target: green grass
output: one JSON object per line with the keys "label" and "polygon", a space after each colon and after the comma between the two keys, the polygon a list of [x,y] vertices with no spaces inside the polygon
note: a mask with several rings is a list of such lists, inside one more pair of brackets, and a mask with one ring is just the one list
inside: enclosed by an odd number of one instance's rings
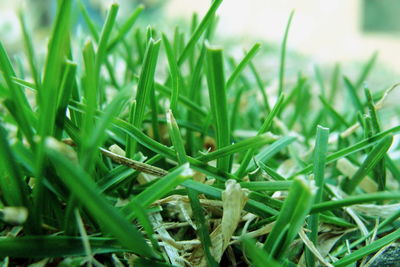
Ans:
{"label": "green grass", "polygon": [[[183,25],[161,33],[154,24],[146,29],[136,25],[145,7],[140,5],[123,21],[118,16],[119,4],[112,3],[102,25],[97,25],[80,0],[77,6],[89,31],[84,40],[73,34],[75,5],[69,0],[60,0],[45,54],[41,54],[24,12],[19,13],[25,56],[13,57],[0,42],[0,259],[4,266],[26,265],[41,262],[53,265],[183,266],[187,262],[194,266],[296,266],[301,260],[309,267],[318,265],[320,261],[337,266],[354,266],[399,239],[399,211],[385,218],[383,211],[400,202],[398,144],[399,125],[393,124],[400,110],[380,103],[386,92],[366,85],[378,58],[376,53],[361,67],[359,76],[346,75],[346,70],[336,64],[329,79],[326,70],[315,66],[314,74],[303,71],[293,78],[285,70],[286,62],[290,60],[287,45],[294,12],[290,14],[286,27],[283,31],[276,77],[266,82],[266,69],[261,63],[268,60],[261,43],[255,43],[239,60],[229,55],[230,48],[241,44],[224,43],[223,38],[215,38],[216,12],[223,0],[214,0],[203,18],[194,15],[189,29]],[[340,236],[324,255],[320,245],[331,240],[320,241],[330,229],[332,237]],[[344,157],[355,169],[343,171],[340,159]],[[225,199],[240,201],[233,204]]]}

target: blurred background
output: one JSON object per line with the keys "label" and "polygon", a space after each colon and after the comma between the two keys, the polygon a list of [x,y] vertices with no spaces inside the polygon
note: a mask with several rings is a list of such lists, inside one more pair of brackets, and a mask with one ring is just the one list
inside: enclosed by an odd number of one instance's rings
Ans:
{"label": "blurred background", "polygon": [[[323,73],[332,68],[336,62],[340,62],[348,75],[356,74],[361,67],[374,53],[378,51],[378,61],[370,77],[371,87],[378,86],[382,89],[400,81],[400,52],[400,0],[394,0],[269,0],[224,0],[218,11],[219,19],[217,31],[219,36],[228,43],[234,43],[242,49],[249,49],[254,42],[259,41],[263,43],[263,48],[266,53],[271,53],[271,57],[263,59],[272,76],[277,70],[273,66],[279,56],[279,48],[290,12],[295,9],[295,14],[289,34],[288,45],[289,51],[287,67],[288,73],[313,72],[315,66],[321,68]],[[11,54],[22,50],[17,12],[21,7],[24,9],[38,42],[45,38],[54,15],[57,0],[31,0],[9,1],[0,0],[0,33],[3,41]],[[149,24],[172,34],[176,24],[189,26],[192,13],[197,12],[201,18],[211,4],[209,0],[117,0],[121,7],[119,12],[121,17],[128,15],[140,2],[146,6],[146,11],[139,20],[144,26]],[[90,0],[82,0],[95,20],[101,25],[110,1]],[[76,11],[77,29],[84,22]],[[243,54],[239,48],[238,54]]]}

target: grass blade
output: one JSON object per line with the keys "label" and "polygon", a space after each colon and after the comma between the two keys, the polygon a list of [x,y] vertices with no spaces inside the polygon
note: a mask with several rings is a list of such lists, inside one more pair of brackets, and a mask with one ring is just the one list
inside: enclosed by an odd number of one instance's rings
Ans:
{"label": "grass blade", "polygon": [[206,14],[203,18],[188,42],[179,57],[177,62],[178,66],[182,65],[183,63],[189,55],[191,51],[202,35],[210,25],[216,12],[218,8],[222,2],[222,0],[213,0],[213,2]]}
{"label": "grass blade", "polygon": [[226,90],[229,90],[234,82],[235,82],[240,75],[243,71],[244,69],[251,61],[260,49],[261,45],[260,43],[256,43],[250,50],[246,55],[236,67],[233,71],[226,83]]}
{"label": "grass blade", "polygon": [[370,152],[355,174],[349,179],[343,181],[342,186],[343,189],[346,193],[351,194],[362,180],[377,164],[386,154],[390,147],[393,141],[393,136],[390,135],[381,140]]}
{"label": "grass blade", "polygon": [[135,226],[131,224],[113,207],[107,202],[105,198],[101,196],[99,189],[86,172],[66,157],[60,149],[64,149],[62,145],[51,139],[47,139],[47,147],[46,151],[48,156],[57,169],[62,181],[80,202],[103,229],[115,237],[122,246],[133,251],[137,254],[153,258],[157,256],[147,245],[142,235]]}
{"label": "grass blade", "polygon": [[[322,201],[324,185],[325,173],[325,167],[327,150],[329,133],[329,129],[318,125],[317,130],[317,137],[314,152],[314,171],[313,169],[315,183],[317,187],[317,191],[314,200],[314,204],[320,203]],[[319,213],[311,215],[308,219],[308,228],[311,232],[308,233],[308,236],[311,242],[313,242],[316,247],[317,243],[319,222]],[[311,251],[307,249],[306,252],[306,258],[307,266],[315,266],[315,261],[314,256]]]}
{"label": "grass blade", "polygon": [[[225,83],[224,73],[223,56],[222,49],[207,46],[207,74],[208,88],[211,108],[215,124],[217,147],[219,149],[230,145],[230,131],[227,107],[227,103]],[[224,157],[217,160],[217,167],[224,171],[229,171],[229,157]]]}
{"label": "grass blade", "polygon": [[279,75],[278,95],[282,94],[284,90],[285,84],[284,77],[285,79],[285,64],[286,56],[287,42],[290,26],[294,15],[294,11],[293,10],[290,14],[285,30],[284,37],[281,46],[280,64]]}

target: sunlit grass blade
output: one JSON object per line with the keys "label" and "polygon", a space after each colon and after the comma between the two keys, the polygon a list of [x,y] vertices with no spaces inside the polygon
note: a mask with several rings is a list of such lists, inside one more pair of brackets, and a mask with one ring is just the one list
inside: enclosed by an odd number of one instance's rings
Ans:
{"label": "sunlit grass blade", "polygon": [[101,194],[97,186],[85,171],[75,163],[67,158],[61,151],[64,149],[63,145],[51,139],[47,139],[47,145],[46,152],[52,163],[56,166],[57,172],[60,176],[61,180],[86,209],[97,223],[102,226],[103,230],[114,236],[121,245],[130,250],[141,255],[149,257],[156,257],[156,254],[148,246],[142,235],[137,228],[122,216]]}
{"label": "sunlit grass blade", "polygon": [[[54,105],[58,100],[61,93],[58,89],[62,76],[62,68],[66,58],[68,58],[70,35],[71,19],[72,1],[65,0],[59,1],[59,5],[57,9],[56,21],[52,30],[52,34],[49,43],[49,47],[46,59],[41,90],[38,93],[38,100],[40,111],[38,131],[43,143],[46,136],[54,133],[56,110],[56,105]],[[42,143],[38,153],[38,162],[41,164],[42,159],[40,154],[43,145]]]}
{"label": "sunlit grass blade", "polygon": [[[152,89],[154,82],[154,77],[160,44],[160,41],[154,41],[152,38],[148,43],[146,50],[138,83],[136,97],[136,102],[135,115],[133,123],[134,126],[140,128],[142,124],[144,117],[145,109],[147,105],[149,99],[150,91]],[[136,150],[136,146],[133,142],[131,149]]]}
{"label": "sunlit grass blade", "polygon": [[228,90],[230,89],[232,85],[237,79],[243,71],[244,69],[251,61],[260,49],[261,45],[260,43],[256,43],[249,51],[241,61],[236,67],[228,79],[226,83],[226,90]]}
{"label": "sunlit grass blade", "polygon": [[132,28],[135,23],[137,19],[144,9],[144,5],[139,5],[131,14],[127,19],[124,24],[120,27],[118,33],[109,43],[107,48],[107,52],[109,52],[113,50],[124,38]]}
{"label": "sunlit grass blade", "polygon": [[[208,87],[211,109],[215,125],[217,149],[230,145],[230,130],[227,107],[227,101],[225,84],[223,54],[222,49],[207,46],[207,65],[206,63]],[[224,157],[217,160],[217,167],[224,171],[229,171],[229,157]]]}
{"label": "sunlit grass blade", "polygon": [[91,34],[96,42],[99,40],[100,36],[99,37],[99,32],[96,26],[90,17],[88,12],[85,6],[82,2],[83,1],[79,0],[78,3],[79,8],[83,16],[84,20],[88,27]]}
{"label": "sunlit grass blade", "polygon": [[[289,145],[296,140],[296,137],[290,136],[285,136],[276,141],[270,145],[263,149],[257,154],[256,154],[254,158],[256,162],[260,162],[265,163],[266,161],[285,148]],[[253,161],[251,161],[247,167],[247,171],[251,171],[255,169],[257,164]]]}
{"label": "sunlit grass blade", "polygon": [[194,32],[180,55],[177,62],[179,66],[180,65],[184,64],[183,63],[189,55],[191,50],[192,50],[195,45],[199,40],[201,36],[206,30],[209,27],[218,8],[222,2],[222,0],[214,0],[212,4]]}
{"label": "sunlit grass blade", "polygon": [[279,73],[279,80],[278,91],[278,95],[280,95],[284,92],[285,86],[285,69],[286,53],[288,36],[291,23],[294,15],[294,11],[293,10],[290,14],[285,30],[284,37],[281,46],[280,64]]}
{"label": "sunlit grass blade", "polygon": [[393,141],[393,136],[390,135],[381,140],[369,153],[367,157],[363,162],[360,167],[357,171],[352,177],[348,179],[343,181],[342,186],[343,189],[346,193],[351,194],[362,180],[377,164],[385,155],[389,149]]}
{"label": "sunlit grass blade", "polygon": [[[315,185],[317,186],[317,191],[314,200],[314,204],[319,203],[322,201],[324,187],[325,181],[325,169],[326,157],[328,146],[329,129],[318,125],[317,131],[317,135],[314,152],[313,158],[314,166],[313,174],[314,174]],[[311,232],[307,234],[310,240],[310,241],[317,245],[318,232],[319,224],[319,213],[311,215],[308,219],[308,228]],[[315,266],[315,261],[314,256],[308,248],[306,251],[306,261],[308,266]]]}

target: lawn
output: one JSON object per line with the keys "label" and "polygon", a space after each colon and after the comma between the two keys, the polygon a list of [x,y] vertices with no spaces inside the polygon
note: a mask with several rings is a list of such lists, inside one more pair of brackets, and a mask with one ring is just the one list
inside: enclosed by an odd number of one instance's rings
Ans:
{"label": "lawn", "polygon": [[[194,15],[189,27],[178,27],[163,32],[136,24],[145,7],[139,5],[125,20],[118,19],[119,4],[111,4],[101,28],[92,20],[85,6],[70,0],[60,0],[44,56],[35,45],[34,35],[24,14],[20,14],[24,56],[15,60],[0,42],[0,259],[5,266],[154,266],[353,266],[400,259],[389,255],[388,251],[398,246],[400,208],[399,109],[385,104],[399,83],[383,89],[368,88],[368,78],[376,61],[375,53],[360,69],[358,77],[349,78],[338,65],[326,76],[316,67],[316,75],[288,75],[285,64],[288,56],[286,49],[294,12],[289,17],[279,50],[278,76],[266,81],[265,69],[257,65],[259,56],[268,60],[260,42],[245,48],[239,43],[216,43],[217,12],[222,0],[214,0],[204,17]],[[88,31],[85,37],[74,33],[74,12],[81,12]],[[245,49],[240,59],[227,54],[227,45]]]}

